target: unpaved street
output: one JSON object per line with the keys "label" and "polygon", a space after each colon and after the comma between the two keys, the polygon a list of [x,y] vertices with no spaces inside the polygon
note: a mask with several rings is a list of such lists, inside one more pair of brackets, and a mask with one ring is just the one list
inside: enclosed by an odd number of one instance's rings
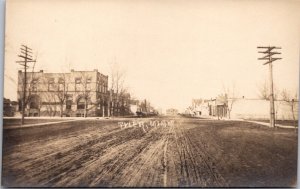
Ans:
{"label": "unpaved street", "polygon": [[[149,118],[109,120],[80,120],[73,122],[18,129],[4,129],[3,138],[3,165],[2,182],[4,186],[43,186],[60,187],[65,186],[74,187],[99,186],[160,187],[194,186],[201,187],[223,187],[262,186],[275,187],[292,186],[296,185],[297,161],[297,133],[292,129],[274,129],[252,123],[233,121],[204,120],[178,117],[167,117],[163,118]],[[128,126],[121,127],[119,122],[130,123],[134,121],[143,121],[145,126]],[[173,124],[166,124],[148,125],[152,120],[170,120],[174,120]]]}

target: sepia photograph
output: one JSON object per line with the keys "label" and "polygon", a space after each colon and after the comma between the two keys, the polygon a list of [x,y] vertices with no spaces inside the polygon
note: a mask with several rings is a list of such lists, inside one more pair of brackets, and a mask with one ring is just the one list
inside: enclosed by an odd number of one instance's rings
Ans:
{"label": "sepia photograph", "polygon": [[294,0],[147,0],[5,0],[5,36],[4,42],[2,156],[1,185],[5,187],[153,187],[206,187],[235,187],[297,187],[300,36],[300,1]]}

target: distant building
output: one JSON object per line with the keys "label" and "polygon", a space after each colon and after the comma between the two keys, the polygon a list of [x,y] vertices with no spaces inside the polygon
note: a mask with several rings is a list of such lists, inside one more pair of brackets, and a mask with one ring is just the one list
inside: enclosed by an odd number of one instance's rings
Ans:
{"label": "distant building", "polygon": [[17,104],[19,104],[15,101],[12,101],[9,99],[4,98],[3,101],[3,116],[6,117],[12,117],[14,116],[16,111],[17,111]]}
{"label": "distant building", "polygon": [[[252,99],[238,98],[240,99],[235,99],[232,108],[231,113],[230,113],[232,118],[245,119],[269,119],[270,117],[270,101],[261,99]],[[298,120],[298,101],[294,102],[293,112],[290,104],[292,103],[281,100],[277,100],[274,102],[275,106],[275,119],[278,120],[294,120],[292,119]]]}
{"label": "distant building", "polygon": [[157,111],[158,115],[163,115],[163,113],[162,108],[157,108]]}
{"label": "distant building", "polygon": [[166,111],[166,115],[170,116],[174,116],[178,114],[178,110],[173,108],[168,109]]}
{"label": "distant building", "polygon": [[[186,114],[197,117],[217,117],[221,119],[229,116],[229,110],[230,112],[230,118],[235,119],[269,119],[270,115],[270,103],[268,100],[256,99],[247,99],[243,97],[241,98],[228,98],[226,94],[224,95],[219,95],[216,99],[204,100],[202,102],[195,105],[194,101],[192,101],[192,105],[186,110]],[[291,106],[291,102],[281,101],[283,100],[276,100],[275,103],[275,116],[277,120],[292,120],[294,119],[298,120],[298,102],[294,101],[293,109]]]}
{"label": "distant building", "polygon": [[140,110],[140,104],[139,100],[131,99],[130,102],[130,114],[135,115],[137,115],[137,112],[141,111]]}
{"label": "distant building", "polygon": [[[27,72],[27,76],[25,106],[25,116],[75,116],[79,117],[86,116],[108,116],[108,104],[109,100],[108,91],[108,76],[104,75],[96,70],[90,71],[76,71],[72,70],[68,73],[44,73],[42,69],[40,72]],[[22,108],[24,80],[24,72],[20,71],[18,73],[18,96],[19,108],[21,111]]]}
{"label": "distant building", "polygon": [[222,95],[218,95],[215,99],[210,100],[206,100],[208,101],[209,108],[209,115],[211,116],[215,116],[219,118],[222,118],[227,116],[228,104],[228,98],[226,94],[225,95],[221,94]]}

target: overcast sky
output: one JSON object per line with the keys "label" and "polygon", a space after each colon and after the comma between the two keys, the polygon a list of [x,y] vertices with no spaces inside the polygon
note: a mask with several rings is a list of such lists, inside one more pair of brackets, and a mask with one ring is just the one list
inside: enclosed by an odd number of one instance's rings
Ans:
{"label": "overcast sky", "polygon": [[172,107],[182,109],[190,105],[192,98],[213,98],[222,92],[224,86],[231,86],[234,82],[238,95],[250,98],[258,98],[258,85],[268,78],[268,67],[262,65],[262,61],[256,59],[262,55],[257,53],[257,45],[271,45],[282,47],[282,60],[274,62],[274,82],[278,89],[286,88],[291,91],[297,91],[299,76],[300,8],[300,1],[278,0],[211,1],[192,0],[188,1],[170,0],[157,1],[153,0],[49,0],[8,0],[6,5],[5,72],[5,82],[4,97],[16,100],[17,96],[16,86],[17,70],[22,68],[15,61],[21,44],[25,44],[32,48],[34,53],[37,57],[36,70],[42,69],[46,72],[62,72],[70,69],[81,70],[90,70],[97,69],[104,74],[109,75],[109,64],[114,60],[126,69],[126,83],[134,96],[141,99],[148,98],[155,107],[167,108]]}

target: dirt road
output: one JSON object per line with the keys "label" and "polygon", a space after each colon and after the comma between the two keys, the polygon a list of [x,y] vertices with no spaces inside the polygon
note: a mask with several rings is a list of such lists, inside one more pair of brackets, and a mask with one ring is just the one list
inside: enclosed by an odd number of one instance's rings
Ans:
{"label": "dirt road", "polygon": [[[136,124],[129,125],[136,119],[118,120],[86,120],[37,127],[17,129],[4,129],[3,168],[2,185],[7,186],[15,186],[85,187],[90,186],[97,187],[112,186],[145,187],[149,186],[158,187],[196,186],[201,187],[216,187],[269,186],[273,187],[294,186],[296,182],[297,164],[297,134],[294,130],[280,129],[273,129],[251,123],[232,121],[202,120],[175,117],[177,118],[140,118]],[[175,120],[171,124],[170,120]],[[161,121],[166,120],[170,122]]]}

